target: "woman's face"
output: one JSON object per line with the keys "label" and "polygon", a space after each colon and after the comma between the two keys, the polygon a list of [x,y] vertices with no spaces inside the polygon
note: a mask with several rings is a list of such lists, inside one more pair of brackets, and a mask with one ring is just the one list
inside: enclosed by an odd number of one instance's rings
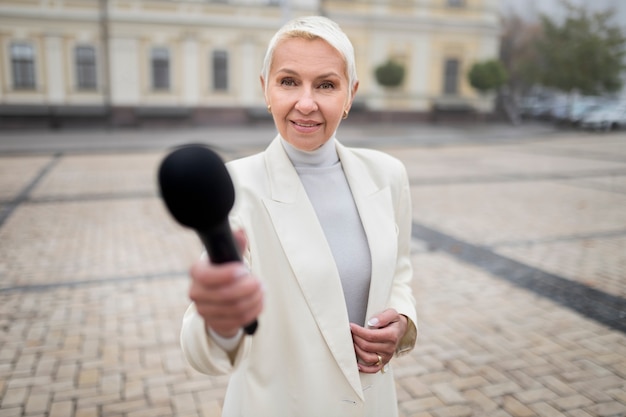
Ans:
{"label": "woman's face", "polygon": [[[290,38],[281,41],[276,47],[267,80],[261,80],[262,85],[266,86],[266,103],[271,106],[271,111],[278,131],[285,140],[298,149],[308,151],[315,150],[324,144],[335,132],[345,111],[349,111],[353,100],[349,94],[349,83],[346,73],[346,66],[342,55],[322,39],[309,40],[298,38]],[[352,92],[353,98],[359,85],[355,85]]]}

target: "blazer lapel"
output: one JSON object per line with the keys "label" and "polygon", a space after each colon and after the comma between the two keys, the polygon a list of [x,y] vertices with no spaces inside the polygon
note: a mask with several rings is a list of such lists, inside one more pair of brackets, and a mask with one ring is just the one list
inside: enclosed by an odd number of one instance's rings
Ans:
{"label": "blazer lapel", "polygon": [[375,182],[370,171],[350,150],[338,143],[337,147],[339,156],[356,204],[368,241],[372,263],[372,271],[366,320],[383,310],[387,305],[391,291],[397,251],[397,229],[392,202],[391,191],[389,187],[380,188]]}
{"label": "blazer lapel", "polygon": [[327,306],[345,305],[341,283],[331,250],[327,243],[324,233],[294,167],[286,154],[278,137],[270,145],[266,151],[266,165],[271,186],[271,198],[264,201],[289,262],[310,309],[327,344],[340,368],[358,396],[364,399],[350,333],[347,312],[343,309],[338,311]]}

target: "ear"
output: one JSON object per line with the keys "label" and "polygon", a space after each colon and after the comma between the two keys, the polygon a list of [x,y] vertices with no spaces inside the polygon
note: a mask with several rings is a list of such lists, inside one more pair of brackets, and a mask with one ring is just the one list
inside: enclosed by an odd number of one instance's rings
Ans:
{"label": "ear", "polygon": [[265,83],[265,81],[262,74],[261,76],[260,74],[260,80],[261,86],[264,96],[266,104],[267,105],[269,105],[270,104],[268,99],[267,94]]}
{"label": "ear", "polygon": [[352,86],[351,97],[349,103],[346,104],[345,108],[346,112],[350,110],[356,94],[359,86],[359,81],[356,81],[353,87]]}

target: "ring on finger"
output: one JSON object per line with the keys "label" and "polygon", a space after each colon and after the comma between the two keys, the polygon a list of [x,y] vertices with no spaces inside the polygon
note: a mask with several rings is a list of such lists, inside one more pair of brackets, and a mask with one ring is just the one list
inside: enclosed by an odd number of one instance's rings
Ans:
{"label": "ring on finger", "polygon": [[383,365],[382,364],[382,359],[381,355],[377,354],[378,360],[374,365],[375,366]]}

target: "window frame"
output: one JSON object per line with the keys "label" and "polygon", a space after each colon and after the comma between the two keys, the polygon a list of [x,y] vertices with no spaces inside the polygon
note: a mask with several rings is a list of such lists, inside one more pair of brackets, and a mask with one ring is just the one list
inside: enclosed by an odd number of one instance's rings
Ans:
{"label": "window frame", "polygon": [[465,8],[467,5],[467,1],[465,0],[446,0],[446,6],[450,8]]}
{"label": "window frame", "polygon": [[227,50],[223,49],[217,49],[212,51],[211,56],[212,80],[212,91],[226,92],[229,91],[229,54]]}
{"label": "window frame", "polygon": [[[11,69],[12,79],[12,85],[14,90],[35,90],[37,85],[36,62],[36,53],[34,45],[32,43],[25,41],[14,41],[9,44],[10,52]],[[26,51],[29,51],[23,55],[22,53]],[[18,48],[22,49],[21,52]]]}
{"label": "window frame", "polygon": [[[98,85],[97,56],[96,48],[91,45],[80,44],[82,45],[76,45],[74,49],[74,56],[76,88],[81,91],[92,91],[97,89]],[[80,56],[80,51],[90,51],[91,55],[87,54],[87,55]]]}
{"label": "window frame", "polygon": [[[443,94],[450,96],[455,96],[459,95],[460,85],[461,61],[458,57],[448,57],[444,59],[443,78]],[[450,65],[454,64],[454,66]]]}
{"label": "window frame", "polygon": [[170,91],[171,87],[171,55],[168,47],[160,46],[155,46],[150,49],[150,60],[151,82],[151,89],[154,91]]}

